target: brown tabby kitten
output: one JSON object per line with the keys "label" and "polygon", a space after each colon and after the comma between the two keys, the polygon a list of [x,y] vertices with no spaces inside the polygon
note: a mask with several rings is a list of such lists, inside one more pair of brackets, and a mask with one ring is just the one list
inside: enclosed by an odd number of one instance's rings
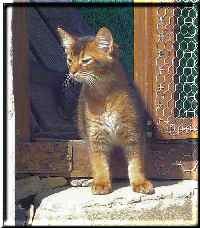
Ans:
{"label": "brown tabby kitten", "polygon": [[113,38],[111,32],[107,28],[103,27],[97,32],[96,37],[75,37],[60,28],[57,29],[67,56],[67,61],[70,77],[78,81],[83,83],[79,101],[79,127],[83,136],[88,142],[90,149],[90,155],[93,177],[92,193],[97,194],[106,194],[112,192],[111,177],[109,169],[109,155],[114,146],[118,146],[122,147],[128,160],[128,172],[130,181],[133,191],[144,193],[154,193],[153,185],[145,178],[143,160],[143,146],[144,144],[142,127],[137,116],[139,115],[131,97],[126,76],[119,61],[117,53],[117,45],[113,42]]}

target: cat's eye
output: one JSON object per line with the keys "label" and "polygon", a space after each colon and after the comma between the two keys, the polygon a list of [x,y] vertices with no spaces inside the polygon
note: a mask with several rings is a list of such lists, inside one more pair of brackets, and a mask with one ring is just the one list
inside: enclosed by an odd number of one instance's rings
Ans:
{"label": "cat's eye", "polygon": [[72,63],[72,59],[70,58],[67,59],[68,64],[71,64]]}
{"label": "cat's eye", "polygon": [[88,64],[92,62],[94,60],[90,57],[82,59],[82,63],[84,64]]}

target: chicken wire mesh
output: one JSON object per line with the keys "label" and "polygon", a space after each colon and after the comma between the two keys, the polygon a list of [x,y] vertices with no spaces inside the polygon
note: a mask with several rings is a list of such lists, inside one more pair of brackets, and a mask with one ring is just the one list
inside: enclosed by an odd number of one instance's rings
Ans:
{"label": "chicken wire mesh", "polygon": [[198,63],[198,31],[198,24],[197,26],[198,15],[197,8],[193,7],[185,7],[182,9],[179,8],[174,11],[177,16],[176,21],[177,27],[175,47],[176,51],[177,69],[176,67],[175,84],[176,88],[175,99],[175,113],[176,117],[197,117],[197,113],[198,101],[197,102],[198,87],[197,83],[198,71],[197,67]]}
{"label": "chicken wire mesh", "polygon": [[159,7],[157,11],[157,21],[156,62],[156,94],[155,99],[157,116],[159,117],[157,124],[163,126],[162,131],[171,135],[178,135],[182,133],[186,133],[198,130],[196,122],[192,120],[197,118],[198,106],[198,82],[198,9],[194,4],[193,6],[175,7]]}

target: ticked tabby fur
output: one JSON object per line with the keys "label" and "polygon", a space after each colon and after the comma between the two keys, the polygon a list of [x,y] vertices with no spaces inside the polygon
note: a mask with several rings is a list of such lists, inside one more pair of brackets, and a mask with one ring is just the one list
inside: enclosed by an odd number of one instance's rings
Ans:
{"label": "ticked tabby fur", "polygon": [[111,150],[116,146],[120,146],[123,150],[128,161],[128,172],[130,181],[133,191],[145,193],[154,193],[153,184],[144,176],[144,150],[143,129],[138,117],[137,109],[131,97],[127,79],[119,60],[118,55],[118,46],[114,43],[112,35],[109,29],[102,27],[97,33],[95,37],[76,37],[70,34],[61,28],[57,29],[64,49],[66,54],[67,63],[70,77],[82,83],[82,87],[79,100],[78,115],[79,129],[84,139],[88,141],[90,150],[89,152],[93,177],[92,192],[95,194],[106,194],[112,192],[112,184],[109,164],[110,154]]}

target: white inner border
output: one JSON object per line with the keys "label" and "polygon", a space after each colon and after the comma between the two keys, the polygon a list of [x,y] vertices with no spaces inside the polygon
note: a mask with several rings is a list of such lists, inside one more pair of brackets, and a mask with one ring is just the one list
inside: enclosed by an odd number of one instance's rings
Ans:
{"label": "white inner border", "polygon": [[[12,77],[13,79],[12,62],[12,32],[11,27],[12,13],[12,9],[10,6],[7,10],[7,23],[6,28],[4,28],[7,32],[7,48],[6,59],[5,59],[7,66],[7,75],[3,75],[3,55],[1,55],[0,60],[0,64],[2,71],[2,75],[0,78],[0,82],[1,100],[0,105],[3,111],[3,89],[6,89],[7,97],[7,113],[4,113],[7,119],[7,142],[5,140],[6,135],[3,135],[3,128],[1,127],[1,136],[2,143],[1,141],[2,151],[3,152],[3,139],[4,139],[4,143],[7,143],[7,149],[4,153],[7,153],[7,176],[5,177],[7,180],[7,220],[3,222],[3,171],[2,169],[1,175],[0,192],[1,192],[0,197],[1,206],[0,207],[0,226],[7,225],[15,225],[15,120],[14,105],[13,86]],[[8,0],[1,2],[0,7],[0,19],[1,17],[0,28],[1,34],[3,34],[3,7],[3,3],[12,3],[13,1]],[[3,153],[0,152],[0,166],[3,168],[4,164],[3,163]],[[3,36],[1,36],[1,42],[0,47],[3,52]],[[7,80],[7,88],[3,88],[3,80]],[[3,117],[2,112],[0,118],[3,124]]]}
{"label": "white inner border", "polygon": [[13,84],[13,79],[12,58],[12,7],[8,7],[7,10],[7,54],[6,52],[7,58],[7,76],[6,74],[7,80],[7,221],[5,221],[5,225],[15,225],[15,114],[14,105]]}

